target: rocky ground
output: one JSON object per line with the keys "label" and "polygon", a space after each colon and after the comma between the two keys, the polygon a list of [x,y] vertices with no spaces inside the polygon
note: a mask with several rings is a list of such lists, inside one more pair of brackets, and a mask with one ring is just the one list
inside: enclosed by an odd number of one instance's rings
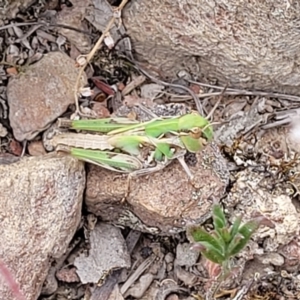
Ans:
{"label": "rocky ground", "polygon": [[[1,226],[0,273],[3,279],[0,284],[0,299],[23,299],[12,283],[17,282],[26,299],[204,299],[212,284],[213,277],[212,268],[199,253],[193,250],[185,235],[187,224],[202,224],[211,229],[211,208],[213,203],[220,201],[230,222],[240,215],[246,221],[258,216],[267,218],[272,226],[261,226],[247,246],[233,261],[237,273],[225,282],[216,296],[220,299],[300,299],[299,255],[299,214],[300,163],[299,156],[299,98],[291,96],[273,98],[257,91],[239,91],[207,81],[199,82],[186,73],[184,77],[174,79],[172,87],[157,79],[152,79],[122,58],[128,49],[128,41],[116,42],[125,29],[118,18],[78,82],[80,69],[85,62],[85,55],[89,53],[114,14],[110,4],[99,0],[97,10],[90,11],[79,1],[49,1],[44,5],[35,3],[16,14],[15,9],[0,29],[0,183],[1,195],[0,222]],[[74,118],[76,85],[80,91],[80,111],[92,117],[127,116],[145,118],[142,106],[159,116],[183,114],[197,107],[193,94],[199,95],[201,108],[214,124],[214,140],[195,156],[186,156],[186,161],[195,178],[196,186],[191,185],[179,162],[175,161],[159,172],[132,180],[130,193],[124,202],[127,178],[100,167],[84,163],[65,155],[55,153],[51,147],[51,139],[56,129],[57,118]]]}

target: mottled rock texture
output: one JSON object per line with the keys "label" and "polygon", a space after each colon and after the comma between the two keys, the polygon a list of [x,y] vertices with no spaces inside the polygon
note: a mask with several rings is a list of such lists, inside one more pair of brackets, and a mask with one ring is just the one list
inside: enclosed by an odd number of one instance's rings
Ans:
{"label": "mottled rock texture", "polygon": [[85,199],[87,210],[102,218],[102,220],[107,221],[123,226],[128,226],[137,230],[157,234],[167,235],[186,230],[186,224],[193,223],[200,223],[207,219],[210,215],[213,199],[219,199],[223,196],[225,188],[228,182],[229,174],[225,160],[221,155],[219,149],[215,144],[211,143],[195,156],[193,164],[189,164],[190,170],[194,176],[194,180],[198,188],[193,187],[189,181],[187,175],[178,161],[174,161],[160,172],[156,172],[148,176],[144,176],[131,180],[130,187],[130,192],[125,202],[121,201],[124,197],[126,190],[127,177],[115,173],[97,166],[90,165],[87,172],[87,185]]}
{"label": "mottled rock texture", "polygon": [[[58,258],[65,252],[80,222],[83,192],[85,185],[85,173],[83,164],[77,160],[69,157],[56,157],[52,155],[39,157],[25,158],[17,162],[6,165],[0,165],[0,189],[1,193],[0,210],[1,245],[0,250],[0,259],[7,267],[18,284],[26,299],[35,300],[39,295],[51,264],[49,258]],[[1,277],[0,286],[0,299],[14,299],[8,287]]]}
{"label": "mottled rock texture", "polygon": [[300,79],[300,57],[298,53],[300,37],[300,6],[299,1],[278,0],[254,1],[228,0],[168,0],[164,1],[132,0],[126,7],[124,14],[124,23],[129,34],[132,39],[137,58],[145,63],[144,65],[163,76],[174,76],[179,69],[186,68],[191,70],[195,74],[218,79],[220,84],[229,83],[230,86],[242,88],[291,93],[300,95],[299,83]]}
{"label": "mottled rock texture", "polygon": [[[22,72],[15,77],[10,78],[7,88],[7,99],[9,106],[9,114],[10,124],[13,130],[14,136],[18,141],[31,140],[39,134],[40,132],[49,127],[54,120],[66,111],[69,105],[74,103],[74,89],[78,73],[78,69],[75,65],[75,61],[65,54],[57,51],[46,54],[40,61],[30,66],[22,73]],[[86,76],[83,76],[83,82],[86,83]]]}

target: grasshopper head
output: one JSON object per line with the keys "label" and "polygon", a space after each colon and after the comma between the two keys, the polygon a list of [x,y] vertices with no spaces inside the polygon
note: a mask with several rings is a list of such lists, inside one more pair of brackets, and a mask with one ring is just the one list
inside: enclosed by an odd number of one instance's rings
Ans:
{"label": "grasshopper head", "polygon": [[208,124],[209,123],[208,120],[203,117],[196,112],[192,112],[192,113],[181,116],[178,121],[178,126],[180,130],[191,130],[194,128],[202,128]]}
{"label": "grasshopper head", "polygon": [[193,112],[191,113],[180,117],[178,126],[180,131],[184,131],[189,132],[192,136],[194,138],[200,138],[201,136],[208,140],[211,140],[213,136],[213,132],[212,127],[207,119],[203,117],[197,112]]}

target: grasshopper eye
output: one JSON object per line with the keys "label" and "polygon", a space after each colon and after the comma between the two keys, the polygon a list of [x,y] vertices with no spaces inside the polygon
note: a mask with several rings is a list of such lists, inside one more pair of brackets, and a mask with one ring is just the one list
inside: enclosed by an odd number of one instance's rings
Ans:
{"label": "grasshopper eye", "polygon": [[189,134],[192,138],[197,139],[199,139],[202,135],[202,131],[199,127],[195,127],[194,129],[193,127]]}
{"label": "grasshopper eye", "polygon": [[195,127],[190,130],[191,132],[196,134],[202,131],[201,128],[197,127]]}

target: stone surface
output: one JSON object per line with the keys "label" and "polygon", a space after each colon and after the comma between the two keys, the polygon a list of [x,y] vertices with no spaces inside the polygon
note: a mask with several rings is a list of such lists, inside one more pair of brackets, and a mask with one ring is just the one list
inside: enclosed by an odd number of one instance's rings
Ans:
{"label": "stone surface", "polygon": [[82,284],[91,283],[97,283],[101,280],[105,279],[108,273],[121,268],[129,268],[131,264],[130,256],[127,249],[125,241],[120,229],[108,224],[100,223],[91,231],[90,238],[91,247],[88,258],[84,253],[75,259],[74,264],[77,269],[77,273],[80,278]]}
{"label": "stone surface", "polygon": [[[7,99],[9,107],[9,120],[15,137],[18,141],[29,140],[33,139],[40,132],[49,127],[52,122],[63,113],[64,113],[70,104],[74,103],[74,91],[78,70],[75,66],[75,62],[65,54],[58,52],[52,52],[47,54],[39,61],[35,64],[30,66],[22,73],[10,79],[7,88]],[[85,76],[82,83],[86,82]]]}
{"label": "stone surface", "polygon": [[158,234],[171,234],[185,230],[186,223],[198,223],[204,220],[209,216],[212,204],[214,199],[219,200],[223,195],[229,176],[225,160],[221,155],[217,146],[213,142],[196,155],[197,164],[188,166],[195,177],[195,183],[200,187],[196,189],[189,183],[187,175],[178,161],[174,161],[168,166],[161,171],[132,180],[130,186],[130,193],[123,204],[119,202],[125,197],[127,176],[123,176],[93,165],[89,165],[87,176],[86,203],[88,210],[96,215],[101,217],[104,221],[109,221],[119,225],[128,226],[138,230]]}
{"label": "stone surface", "polygon": [[254,233],[253,237],[255,241],[264,240],[264,251],[269,252],[276,252],[279,246],[288,244],[295,236],[299,234],[299,214],[292,202],[291,197],[287,193],[288,190],[283,185],[279,185],[270,189],[270,185],[268,185],[266,176],[262,173],[258,173],[247,168],[246,170],[238,173],[237,180],[228,196],[228,204],[232,205],[235,202],[235,215],[243,215],[243,221],[246,221],[258,216],[263,216],[269,220],[274,224],[274,228],[270,228],[266,226],[262,226]]}
{"label": "stone surface", "polygon": [[176,256],[175,265],[180,266],[192,267],[192,266],[196,264],[200,254],[199,251],[192,250],[191,248],[191,244],[189,243],[184,243],[182,244],[178,244],[176,250]]}
{"label": "stone surface", "polygon": [[44,147],[42,142],[40,141],[33,141],[28,144],[28,153],[32,156],[46,155],[46,151]]}
{"label": "stone surface", "polygon": [[[47,275],[50,266],[49,259],[60,257],[65,251],[77,228],[81,218],[81,212],[83,193],[85,185],[85,173],[83,164],[77,160],[67,157],[57,157],[53,155],[40,157],[24,158],[15,163],[0,166],[0,188],[1,192],[0,211],[1,242],[0,253],[0,258],[11,272],[18,283],[27,300],[35,300],[40,293],[43,282]],[[5,284],[1,279],[0,284],[0,299],[14,299]]]}
{"label": "stone surface", "polygon": [[162,76],[173,76],[181,69],[187,69],[198,75],[217,79],[218,83],[235,87],[300,94],[299,86],[300,78],[299,72],[300,60],[298,53],[300,32],[299,27],[299,2],[275,0],[271,1],[249,1],[227,0],[222,1],[210,0],[171,0],[163,1],[133,0],[128,3],[123,13],[123,21],[129,35],[132,40],[136,56],[147,67]]}
{"label": "stone surface", "polygon": [[57,23],[74,28],[78,28],[78,31],[71,30],[63,27],[57,29],[59,33],[66,37],[70,43],[76,47],[82,54],[88,54],[92,47],[91,42],[91,38],[86,34],[79,31],[88,31],[87,25],[82,22],[86,14],[86,10],[89,5],[89,1],[72,0],[73,7],[64,7],[64,9],[58,12]]}
{"label": "stone surface", "polygon": [[284,264],[284,260],[283,256],[277,253],[269,253],[264,255],[258,256],[257,255],[257,260],[263,264],[266,265],[271,265],[269,264],[276,266],[282,266]]}
{"label": "stone surface", "polygon": [[[258,216],[264,216],[274,224],[274,228],[269,228],[263,225],[255,232],[253,237],[256,242],[263,240],[263,249],[260,244],[257,249],[253,251],[249,248],[254,253],[263,251],[265,253],[276,252],[280,246],[289,244],[299,233],[299,214],[294,200],[298,193],[300,186],[299,170],[300,166],[298,151],[296,144],[291,142],[290,135],[290,128],[286,127],[281,127],[259,132],[258,130],[254,136],[250,136],[245,141],[241,141],[237,148],[240,152],[235,155],[241,157],[246,168],[235,175],[235,181],[229,193],[226,201],[227,207],[234,207],[234,212],[231,216],[238,215],[242,215],[245,221]],[[250,156],[247,152],[247,147],[242,147],[242,143],[251,146]],[[250,141],[256,141],[252,145]]]}

